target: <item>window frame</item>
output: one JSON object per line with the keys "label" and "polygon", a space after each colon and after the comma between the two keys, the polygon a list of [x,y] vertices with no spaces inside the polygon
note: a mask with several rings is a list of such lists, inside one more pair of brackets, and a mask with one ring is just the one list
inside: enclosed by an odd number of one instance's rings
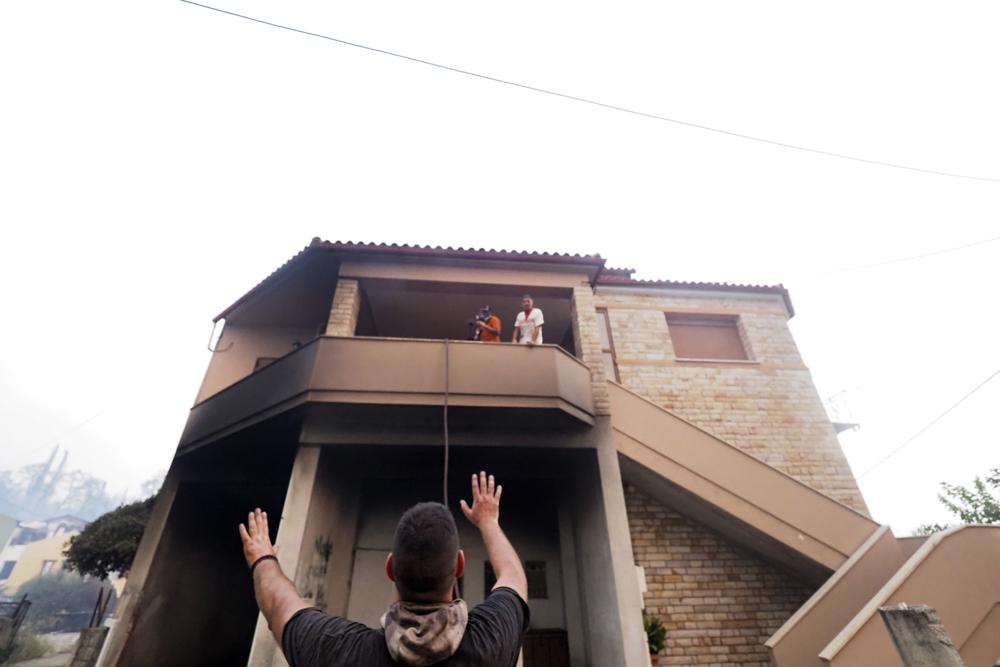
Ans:
{"label": "window frame", "polygon": [[273,363],[281,357],[257,357],[255,361],[254,367],[252,373],[255,373],[265,368]]}
{"label": "window frame", "polygon": [[[526,579],[528,583],[528,595],[531,600],[549,599],[548,572],[547,561],[541,560],[529,560],[523,562]],[[489,560],[483,560],[483,583],[484,587],[483,598],[487,597],[493,589],[497,582],[495,573]]]}

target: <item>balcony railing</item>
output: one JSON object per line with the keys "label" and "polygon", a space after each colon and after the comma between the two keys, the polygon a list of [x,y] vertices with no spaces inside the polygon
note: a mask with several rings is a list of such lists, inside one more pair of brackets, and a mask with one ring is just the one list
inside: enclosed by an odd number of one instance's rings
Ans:
{"label": "balcony railing", "polygon": [[[559,410],[587,424],[593,423],[593,400],[589,367],[556,345],[525,346],[512,344],[414,339],[322,336],[193,406],[181,440],[181,449],[200,445],[238,429],[307,402],[328,403],[418,405],[442,405],[447,387],[450,405],[486,408],[530,408]],[[448,360],[447,382],[445,371],[446,353]]]}

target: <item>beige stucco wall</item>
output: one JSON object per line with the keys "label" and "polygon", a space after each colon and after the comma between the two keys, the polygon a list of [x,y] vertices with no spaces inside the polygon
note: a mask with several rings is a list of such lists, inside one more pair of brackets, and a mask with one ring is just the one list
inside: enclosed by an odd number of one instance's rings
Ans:
{"label": "beige stucco wall", "polygon": [[862,664],[874,664],[887,667],[902,667],[903,663],[879,613],[879,608],[924,604],[934,609],[965,664],[970,667],[993,665],[1000,653],[1000,614],[996,610],[1000,598],[1000,526],[969,525],[953,528],[936,534],[927,539],[823,650],[819,655],[823,663],[835,667],[851,667]]}
{"label": "beige stucco wall", "polygon": [[[364,496],[364,506],[357,534],[350,597],[346,617],[377,628],[380,617],[394,597],[393,586],[386,576],[384,567],[385,559],[391,548],[397,523],[403,512],[414,503],[406,489],[383,488],[377,495],[369,485]],[[558,526],[553,508],[547,502],[545,508],[539,508],[530,516],[520,516],[505,510],[504,529],[523,561],[546,562],[548,591],[546,599],[531,599],[531,628],[566,628],[564,607]],[[480,535],[463,517],[457,516],[456,524],[466,559],[463,597],[471,608],[484,600],[484,563],[489,559]],[[364,567],[369,560],[374,567]]]}
{"label": "beige stucco wall", "polygon": [[240,326],[227,324],[216,346],[195,402],[198,403],[251,374],[258,358],[279,358],[295,350],[295,343],[306,344],[318,334],[316,328],[289,327]]}
{"label": "beige stucco wall", "polygon": [[[621,383],[679,416],[857,510],[868,511],[807,368],[804,364],[787,325],[788,313],[779,294],[704,293],[670,289],[598,287],[594,306],[607,309]],[[678,360],[672,346],[665,313],[696,313],[737,315],[750,362],[699,362]]]}
{"label": "beige stucco wall", "polygon": [[647,614],[659,617],[668,631],[666,647],[661,653],[660,665],[721,665],[765,667],[769,664],[769,655],[764,643],[814,591],[788,573],[734,545],[718,534],[662,505],[631,485],[625,491],[633,549],[637,564],[644,568],[647,589],[644,598]]}

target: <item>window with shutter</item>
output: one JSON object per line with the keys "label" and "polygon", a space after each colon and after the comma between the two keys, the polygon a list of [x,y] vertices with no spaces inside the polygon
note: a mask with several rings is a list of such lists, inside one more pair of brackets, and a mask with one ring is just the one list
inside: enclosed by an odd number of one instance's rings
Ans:
{"label": "window with shutter", "polygon": [[680,359],[711,360],[748,360],[749,358],[740,330],[738,319],[732,316],[693,315],[685,314],[673,314],[667,313],[666,318],[671,339],[676,357]]}

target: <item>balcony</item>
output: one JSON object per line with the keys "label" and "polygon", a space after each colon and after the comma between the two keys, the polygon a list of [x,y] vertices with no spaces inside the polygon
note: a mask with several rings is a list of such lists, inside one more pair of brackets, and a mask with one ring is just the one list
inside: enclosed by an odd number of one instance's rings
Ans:
{"label": "balcony", "polygon": [[592,425],[594,413],[590,370],[580,361],[556,345],[527,346],[423,339],[321,336],[193,406],[179,445],[181,451],[198,447],[266,419],[305,404],[335,404],[359,406],[442,406],[446,389],[445,369],[447,353],[448,368],[447,389],[449,406],[481,410],[506,409],[554,412],[579,424]]}

